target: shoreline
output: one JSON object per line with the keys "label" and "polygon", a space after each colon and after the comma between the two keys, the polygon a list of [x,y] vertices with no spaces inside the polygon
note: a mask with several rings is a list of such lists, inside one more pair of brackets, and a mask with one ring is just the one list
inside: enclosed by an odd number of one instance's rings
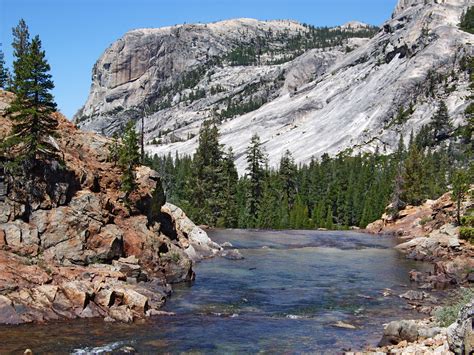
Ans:
{"label": "shoreline", "polygon": [[[451,199],[451,193],[446,193],[435,201],[429,201],[418,207],[409,206],[400,212],[399,218],[391,218],[387,215],[367,226],[366,231],[371,234],[378,235],[391,235],[397,238],[402,242],[395,247],[405,258],[429,263],[431,271],[427,272],[410,271],[410,280],[418,285],[419,291],[411,294],[407,301],[415,304],[415,308],[418,312],[425,313],[426,317],[420,321],[405,320],[397,323],[389,323],[384,330],[384,335],[378,347],[366,349],[363,353],[368,354],[380,352],[388,353],[409,352],[437,353],[442,352],[449,353],[454,349],[460,349],[463,345],[459,335],[454,335],[459,327],[466,328],[466,324],[470,322],[469,317],[463,319],[463,310],[459,311],[453,316],[459,318],[450,320],[451,325],[441,324],[440,320],[443,310],[459,301],[459,293],[463,290],[474,290],[474,248],[470,243],[459,238],[459,227],[454,226],[454,203]],[[440,301],[439,298],[434,306],[430,305],[430,299],[437,290],[447,290]],[[471,293],[470,302],[465,313],[473,312],[474,293]],[[464,202],[464,209],[472,208],[473,202],[469,200]]]}

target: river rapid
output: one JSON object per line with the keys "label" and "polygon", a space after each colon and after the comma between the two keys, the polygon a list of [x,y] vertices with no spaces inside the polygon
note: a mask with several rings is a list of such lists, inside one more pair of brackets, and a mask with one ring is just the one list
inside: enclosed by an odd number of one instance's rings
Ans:
{"label": "river rapid", "polygon": [[[202,261],[195,266],[197,277],[193,284],[175,286],[173,294],[164,309],[177,315],[155,317],[141,323],[131,324],[106,323],[101,320],[79,320],[38,325],[26,325],[11,327],[0,327],[1,352],[22,351],[28,347],[35,352],[74,353],[98,353],[113,352],[125,346],[130,346],[140,353],[226,353],[259,352],[274,353],[339,352],[376,344],[381,338],[384,323],[397,319],[418,317],[398,295],[417,286],[409,284],[408,271],[425,269],[427,265],[407,260],[392,247],[396,244],[395,238],[374,236],[352,232],[286,231],[217,230],[209,232],[210,238],[219,243],[230,242],[246,259],[234,260],[219,258]],[[338,321],[352,325],[357,329],[337,328]]]}

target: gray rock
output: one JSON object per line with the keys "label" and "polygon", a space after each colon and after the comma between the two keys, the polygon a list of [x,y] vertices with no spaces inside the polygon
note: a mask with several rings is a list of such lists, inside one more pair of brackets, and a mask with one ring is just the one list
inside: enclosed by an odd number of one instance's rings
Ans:
{"label": "gray rock", "polygon": [[232,260],[243,260],[244,258],[240,252],[240,251],[236,249],[231,249],[233,250],[226,250],[221,253],[221,256],[227,259]]}
{"label": "gray rock", "polygon": [[0,223],[4,223],[8,222],[11,212],[11,208],[9,203],[4,202],[0,201]]}
{"label": "gray rock", "polygon": [[401,294],[400,297],[411,301],[420,301],[426,298],[426,293],[421,291],[410,290],[405,293]]}
{"label": "gray rock", "polygon": [[137,259],[133,256],[132,256],[128,258],[121,258],[118,260],[113,260],[112,263],[115,268],[119,271],[126,275],[127,277],[135,279],[135,281],[139,279],[142,273],[141,267],[138,263]]}
{"label": "gray rock", "polygon": [[194,224],[178,206],[167,203],[161,207],[162,213],[165,213],[171,217],[176,229],[180,231],[186,239],[189,245],[186,245],[185,251],[192,260],[197,260],[213,256],[222,250],[221,246],[211,240],[208,236],[206,232]]}
{"label": "gray rock", "polygon": [[446,330],[444,328],[436,327],[429,327],[427,328],[421,327],[418,329],[419,337],[424,338],[433,338],[437,335],[442,333]]}
{"label": "gray rock", "polygon": [[383,336],[378,346],[396,345],[397,344],[404,340],[411,342],[416,341],[419,335],[418,330],[418,326],[416,322],[412,320],[404,320],[400,321],[394,321],[390,322],[384,330]]}
{"label": "gray rock", "polygon": [[8,298],[2,295],[0,295],[0,323],[3,324],[18,324],[23,323],[20,316],[17,313],[13,305],[12,301]]}
{"label": "gray rock", "polygon": [[7,245],[15,246],[19,246],[21,245],[21,241],[22,229],[19,223],[12,222],[10,223],[6,223],[2,225],[2,229],[4,230],[5,234],[5,238]]}
{"label": "gray rock", "polygon": [[457,354],[471,354],[474,350],[474,300],[462,308],[457,319],[455,323],[454,323],[448,327],[448,341],[450,350]]}
{"label": "gray rock", "polygon": [[227,248],[231,248],[234,246],[229,242],[225,242],[220,245],[220,246],[225,249]]}

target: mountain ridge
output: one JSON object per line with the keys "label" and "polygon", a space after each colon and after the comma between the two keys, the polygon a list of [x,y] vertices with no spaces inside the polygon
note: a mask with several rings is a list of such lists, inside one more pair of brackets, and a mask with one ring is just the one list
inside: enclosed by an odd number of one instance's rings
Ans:
{"label": "mountain ridge", "polygon": [[[400,0],[392,16],[372,39],[362,38],[345,38],[342,45],[325,48],[307,49],[282,64],[273,64],[264,53],[253,65],[216,65],[211,67],[212,75],[207,72],[191,89],[186,88],[174,96],[172,101],[156,112],[148,115],[145,109],[134,117],[121,114],[109,115],[101,113],[103,101],[90,99],[103,89],[95,81],[85,112],[96,112],[81,122],[81,115],[76,116],[76,121],[83,128],[110,134],[120,126],[116,124],[126,118],[138,119],[145,114],[145,134],[148,152],[152,154],[192,154],[197,144],[196,136],[203,119],[217,117],[221,123],[220,128],[223,143],[234,148],[240,173],[245,165],[244,152],[252,134],[259,133],[268,153],[270,166],[276,166],[282,153],[289,148],[299,164],[326,153],[335,154],[346,149],[358,151],[374,151],[377,146],[388,152],[396,145],[400,134],[407,136],[411,130],[417,130],[430,119],[441,99],[446,100],[455,124],[463,121],[468,85],[467,74],[458,69],[461,57],[472,55],[472,36],[458,29],[459,18],[468,5],[469,1],[451,0],[440,3]],[[132,92],[138,96],[138,91],[125,87],[108,100],[122,99]],[[405,123],[396,124],[397,113],[410,108],[411,113]],[[222,91],[212,96],[206,90],[213,86]],[[268,46],[274,51],[279,42],[275,41]],[[433,77],[441,73],[445,83]],[[298,29],[311,32],[311,28],[302,26]],[[426,82],[432,86],[429,96]],[[288,36],[286,41],[290,42],[294,37]],[[243,85],[234,85],[241,80]]]}

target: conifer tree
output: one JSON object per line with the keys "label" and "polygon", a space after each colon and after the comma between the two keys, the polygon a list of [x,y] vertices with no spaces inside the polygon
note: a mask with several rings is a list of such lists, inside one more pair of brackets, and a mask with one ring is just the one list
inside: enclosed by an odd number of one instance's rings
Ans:
{"label": "conifer tree", "polygon": [[288,211],[292,209],[295,201],[296,189],[296,182],[297,168],[293,158],[290,151],[286,150],[285,154],[283,156],[280,161],[280,165],[279,174],[281,180],[284,193],[288,203]]}
{"label": "conifer tree", "polygon": [[122,139],[122,143],[119,154],[119,165],[122,171],[122,175],[121,180],[122,184],[121,188],[126,194],[126,200],[128,201],[129,195],[133,192],[136,187],[136,179],[135,170],[140,162],[139,141],[138,136],[135,130],[135,126],[133,121],[129,121],[126,126]]}
{"label": "conifer tree", "polygon": [[410,140],[412,142],[409,148],[408,155],[404,163],[402,177],[403,183],[402,192],[402,200],[413,205],[419,205],[424,199],[423,189],[425,174],[423,167],[423,154],[412,137]]}
{"label": "conifer tree", "polygon": [[222,218],[223,205],[226,203],[222,199],[222,194],[225,182],[224,180],[222,159],[223,155],[222,148],[219,142],[219,133],[216,124],[209,120],[203,123],[199,135],[199,142],[198,147],[194,156],[193,169],[189,187],[191,207],[191,216],[199,223],[203,223],[211,225],[216,225],[217,220]]}
{"label": "conifer tree", "polygon": [[[456,217],[458,225],[461,225],[461,203],[465,196],[469,190],[469,176],[467,172],[459,168],[453,175],[452,183],[453,189],[452,195],[456,202]],[[471,179],[472,181],[472,176]]]}
{"label": "conifer tree", "polygon": [[433,137],[436,142],[440,142],[450,137],[453,127],[448,114],[448,109],[444,101],[440,101],[438,109],[434,115],[431,122],[431,126],[433,133]]}
{"label": "conifer tree", "polygon": [[13,40],[12,45],[14,51],[13,53],[14,57],[13,66],[13,76],[12,89],[15,93],[19,90],[18,86],[20,86],[26,78],[23,76],[28,74],[27,64],[26,62],[28,55],[30,47],[30,36],[28,27],[23,19],[21,19],[18,25],[12,29]]}
{"label": "conifer tree", "polygon": [[249,187],[247,200],[249,216],[253,225],[254,226],[258,216],[263,189],[263,183],[265,174],[265,170],[264,168],[267,161],[259,136],[256,134],[252,136],[250,144],[246,151],[247,169],[247,177],[249,180]]}
{"label": "conifer tree", "polygon": [[3,50],[2,52],[0,48],[0,88],[7,89],[10,83],[10,76],[8,68],[6,66]]}
{"label": "conifer tree", "polygon": [[288,213],[286,205],[282,214],[280,207],[286,202],[275,196],[275,190],[279,190],[277,186],[275,186],[275,181],[270,171],[263,183],[262,190],[262,195],[259,208],[258,218],[254,227],[265,229],[277,229],[286,227],[285,222],[287,222],[287,213]]}
{"label": "conifer tree", "polygon": [[109,148],[108,160],[114,164],[115,167],[118,162],[120,157],[120,144],[118,138],[118,134],[114,133],[112,137],[112,141],[110,144],[108,150]]}
{"label": "conifer tree", "polygon": [[35,160],[39,154],[45,158],[53,156],[57,150],[57,146],[53,142],[51,137],[56,136],[58,122],[52,115],[56,109],[56,105],[50,91],[54,88],[49,65],[45,57],[45,53],[41,47],[41,41],[37,35],[30,44],[24,43],[29,34],[20,31],[17,38],[15,37],[13,45],[15,49],[16,59],[14,63],[15,75],[13,83],[13,88],[16,95],[8,110],[9,114],[15,122],[12,135],[18,140],[22,155],[31,160]]}
{"label": "conifer tree", "polygon": [[222,162],[223,166],[224,184],[223,189],[221,194],[222,198],[221,202],[223,206],[222,219],[222,223],[218,223],[219,227],[236,228],[238,225],[238,214],[237,195],[238,173],[234,163],[235,157],[232,148],[229,148],[228,151],[224,157]]}
{"label": "conifer tree", "polygon": [[334,229],[333,212],[331,206],[328,205],[327,208],[326,216],[325,221],[325,228],[330,230],[333,229]]}

